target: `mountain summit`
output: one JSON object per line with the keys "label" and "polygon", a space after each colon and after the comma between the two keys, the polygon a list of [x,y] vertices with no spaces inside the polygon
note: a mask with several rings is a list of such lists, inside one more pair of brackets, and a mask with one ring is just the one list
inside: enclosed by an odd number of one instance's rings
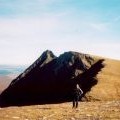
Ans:
{"label": "mountain summit", "polygon": [[[0,102],[1,100],[2,105],[22,105],[27,104],[46,103],[57,102],[68,101],[72,99],[72,91],[76,82],[78,82],[81,86],[82,84],[83,92],[86,85],[89,86],[89,91],[92,86],[93,86],[92,82],[92,76],[96,76],[95,75],[101,68],[101,67],[94,73],[93,69],[96,65],[98,61],[89,55],[71,51],[70,52],[66,52],[57,57],[50,50],[46,50],[35,62],[22,73],[15,79],[14,79],[8,87],[8,88],[3,91],[0,97]],[[87,77],[87,79],[83,81],[82,80],[81,76],[87,76],[87,74],[89,74],[91,78],[89,81]],[[86,88],[84,92],[87,92]]]}

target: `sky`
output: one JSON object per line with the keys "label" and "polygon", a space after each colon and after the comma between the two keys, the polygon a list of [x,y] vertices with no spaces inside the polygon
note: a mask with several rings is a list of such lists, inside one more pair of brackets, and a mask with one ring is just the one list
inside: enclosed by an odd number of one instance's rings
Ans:
{"label": "sky", "polygon": [[75,51],[83,53],[101,56],[109,58],[116,59],[120,60],[120,53],[119,55],[120,49],[120,0],[0,0],[0,64],[29,65],[37,59],[42,53],[44,51],[48,49],[53,51],[54,54],[58,56],[59,55],[66,51]]}

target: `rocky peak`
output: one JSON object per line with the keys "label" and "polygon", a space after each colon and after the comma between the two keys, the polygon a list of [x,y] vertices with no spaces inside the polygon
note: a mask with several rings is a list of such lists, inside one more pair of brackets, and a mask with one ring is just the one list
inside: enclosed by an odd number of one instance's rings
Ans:
{"label": "rocky peak", "polygon": [[30,73],[30,71],[34,70],[35,68],[39,66],[39,67],[43,67],[43,66],[51,61],[55,58],[57,57],[53,54],[53,52],[49,50],[45,50],[47,51],[44,51],[40,57],[30,66],[21,74],[14,80],[12,81],[10,85],[13,85],[14,84],[22,78],[26,76],[26,75]]}
{"label": "rocky peak", "polygon": [[68,69],[73,68],[74,72],[75,72],[74,75],[76,76],[81,73],[85,71],[91,67],[91,65],[93,65],[95,61],[94,60],[92,57],[86,54],[78,53],[79,52],[68,51],[70,52],[66,52],[60,55],[57,60],[57,67],[55,71],[56,71],[57,74],[58,72],[58,71],[65,68],[66,67]]}
{"label": "rocky peak", "polygon": [[49,50],[45,50],[47,51],[43,52],[41,56],[40,57],[39,59],[38,57],[37,63],[41,62],[40,67],[44,66],[46,64],[52,60],[56,58],[56,57],[53,53],[53,52]]}

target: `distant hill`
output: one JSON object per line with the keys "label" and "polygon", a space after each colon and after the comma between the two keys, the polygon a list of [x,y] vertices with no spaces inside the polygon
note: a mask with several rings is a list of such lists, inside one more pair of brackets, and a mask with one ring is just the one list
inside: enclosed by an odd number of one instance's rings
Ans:
{"label": "distant hill", "polygon": [[93,56],[76,52],[70,51],[71,52],[66,52],[57,57],[52,53],[52,51],[47,50],[30,66],[22,73],[15,79],[11,82],[7,89],[3,91],[0,97],[2,106],[3,105],[22,105],[33,104],[54,103],[60,102],[71,101],[72,99],[72,93],[73,89],[75,86],[76,82],[79,83],[84,92],[84,95],[82,96],[82,100],[88,101],[105,100],[110,100],[116,99],[116,100],[120,99],[119,93],[120,91],[120,80],[119,82],[120,74],[120,69],[118,68],[120,65],[120,61],[111,60],[107,59],[100,58]]}
{"label": "distant hill", "polygon": [[8,86],[13,79],[14,79],[22,72],[26,69],[26,66],[21,66],[7,65],[0,65],[0,94],[7,86],[8,88]]}
{"label": "distant hill", "polygon": [[21,66],[7,65],[0,65],[0,76],[4,76],[12,74],[19,74],[25,70],[27,66]]}

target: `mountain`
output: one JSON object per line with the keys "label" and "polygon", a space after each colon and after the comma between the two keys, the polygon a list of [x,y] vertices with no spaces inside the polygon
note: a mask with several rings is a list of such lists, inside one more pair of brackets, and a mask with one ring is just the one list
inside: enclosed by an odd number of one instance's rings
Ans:
{"label": "mountain", "polygon": [[72,91],[77,81],[80,84],[82,89],[83,89],[84,93],[83,97],[85,96],[88,91],[90,91],[93,86],[97,84],[98,80],[94,78],[98,73],[104,67],[103,63],[102,65],[103,59],[96,59],[96,58],[89,55],[75,52],[71,51],[70,52],[66,52],[57,57],[50,50],[46,50],[36,61],[21,74],[15,79],[14,79],[8,87],[4,90],[0,96],[0,101],[1,105],[5,106],[10,105],[16,105],[37,104],[61,102],[70,101],[72,100]]}

